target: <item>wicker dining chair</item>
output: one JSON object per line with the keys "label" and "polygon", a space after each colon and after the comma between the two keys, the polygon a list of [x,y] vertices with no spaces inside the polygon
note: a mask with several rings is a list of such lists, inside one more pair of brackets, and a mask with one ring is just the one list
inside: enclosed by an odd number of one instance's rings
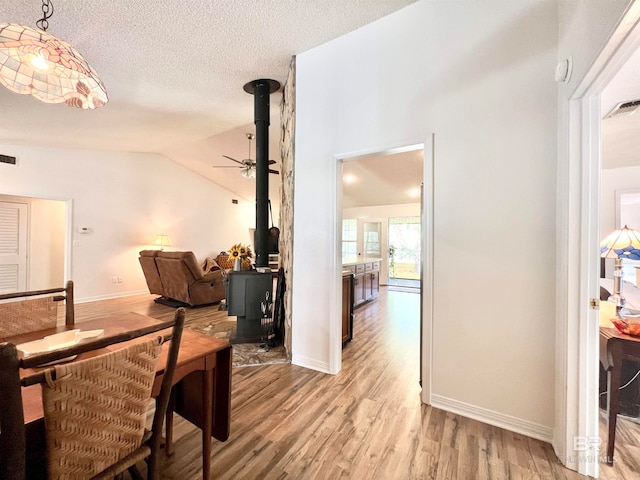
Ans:
{"label": "wicker dining chair", "polygon": [[[126,347],[80,361],[56,365],[26,378],[18,379],[18,369],[26,363],[24,359],[18,360],[14,345],[0,343],[0,387],[6,388],[8,393],[3,401],[6,412],[0,411],[0,444],[8,449],[0,455],[0,477],[15,479],[24,478],[24,432],[20,431],[22,403],[19,396],[10,394],[16,382],[23,386],[41,383],[45,421],[47,477],[51,479],[101,479],[112,478],[128,470],[134,478],[143,478],[135,465],[144,459],[147,463],[147,479],[159,479],[158,458],[161,446],[162,427],[168,404],[184,325],[185,310],[181,307],[175,313],[168,354],[155,409],[151,430],[145,429],[147,411],[156,375],[156,365],[163,337],[156,337],[134,343]],[[81,349],[88,352],[93,343],[98,348],[105,347],[105,338],[86,343]],[[128,339],[150,332],[148,328],[130,335]],[[159,323],[165,328],[171,324]]]}
{"label": "wicker dining chair", "polygon": [[0,339],[30,332],[51,328],[57,326],[58,302],[64,301],[65,307],[65,325],[74,326],[74,296],[73,281],[68,281],[64,288],[12,293],[0,295]]}

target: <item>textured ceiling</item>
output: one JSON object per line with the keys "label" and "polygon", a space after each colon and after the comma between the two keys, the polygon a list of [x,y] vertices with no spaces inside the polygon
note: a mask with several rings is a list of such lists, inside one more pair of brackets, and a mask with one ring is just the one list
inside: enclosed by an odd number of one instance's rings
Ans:
{"label": "textured ceiling", "polygon": [[[53,0],[55,9],[47,31],[72,44],[94,67],[108,90],[109,105],[93,111],[83,111],[62,105],[47,105],[0,87],[0,143],[160,153],[248,199],[254,198],[255,186],[233,169],[212,169],[210,165],[224,163],[223,153],[239,159],[246,158],[247,144],[245,133],[253,131],[253,97],[242,91],[243,84],[258,78],[270,78],[283,82],[292,56],[329,41],[408,5],[416,0],[211,0],[136,2],[128,0]],[[42,14],[39,0],[12,0],[3,2],[0,21],[34,26]],[[278,159],[277,150],[280,94],[276,93],[271,100],[270,158]],[[277,182],[272,181],[271,196],[277,198]]]}

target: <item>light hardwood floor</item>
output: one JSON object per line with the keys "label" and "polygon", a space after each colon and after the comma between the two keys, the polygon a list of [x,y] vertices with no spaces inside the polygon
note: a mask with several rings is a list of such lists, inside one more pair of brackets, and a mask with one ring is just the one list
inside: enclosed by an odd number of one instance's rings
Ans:
{"label": "light hardwood floor", "polygon": [[[615,461],[612,467],[602,462],[600,464],[600,479],[609,480],[623,480],[640,479],[640,425],[624,416],[619,416],[617,423],[617,431],[616,435],[614,457]],[[606,456],[607,424],[606,416],[604,410],[600,410],[600,436],[602,440],[601,455]]]}
{"label": "light hardwood floor", "polygon": [[[419,294],[388,291],[382,287],[379,299],[356,310],[353,341],[343,349],[343,368],[339,374],[331,376],[289,364],[233,368],[231,436],[226,443],[213,440],[211,479],[403,479],[581,479],[586,478],[561,466],[549,444],[420,404],[418,378],[419,346]],[[176,453],[163,461],[163,478],[184,480],[201,478],[201,447],[199,430],[178,417],[176,424]],[[134,311],[159,318],[170,318],[174,309],[152,303],[152,296],[143,295],[76,306],[77,320],[120,311]],[[218,312],[216,307],[188,310],[186,322],[228,322],[225,312]],[[618,464],[603,471],[602,478],[612,479],[640,478],[626,466]],[[622,432],[617,448],[637,455],[637,449],[624,443],[639,439]]]}

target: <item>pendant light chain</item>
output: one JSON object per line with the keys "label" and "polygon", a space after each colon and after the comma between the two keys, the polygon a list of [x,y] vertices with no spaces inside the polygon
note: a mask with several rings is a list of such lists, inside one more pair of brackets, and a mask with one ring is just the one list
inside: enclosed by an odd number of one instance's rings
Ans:
{"label": "pendant light chain", "polygon": [[42,6],[43,18],[37,21],[36,24],[41,30],[46,31],[49,25],[48,20],[53,14],[54,9],[53,4],[50,0],[42,0]]}

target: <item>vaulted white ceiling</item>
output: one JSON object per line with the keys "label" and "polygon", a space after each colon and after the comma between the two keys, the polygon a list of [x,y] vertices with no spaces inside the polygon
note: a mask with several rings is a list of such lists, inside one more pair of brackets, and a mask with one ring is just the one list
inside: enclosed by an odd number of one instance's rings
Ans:
{"label": "vaulted white ceiling", "polygon": [[[127,0],[53,0],[55,10],[50,20],[48,32],[72,44],[94,67],[107,88],[110,101],[105,107],[92,111],[84,111],[61,105],[49,105],[0,87],[0,143],[57,147],[160,153],[247,199],[255,196],[255,181],[242,178],[237,169],[213,169],[210,165],[230,163],[222,154],[241,160],[247,157],[246,132],[253,132],[253,97],[243,91],[243,84],[258,78],[271,78],[283,83],[292,57],[400,9],[416,0],[205,0],[140,2]],[[18,23],[34,27],[42,14],[39,0],[12,0],[3,2],[0,14],[0,23]],[[278,161],[279,115],[280,93],[275,93],[271,101],[270,157]],[[277,198],[278,182],[271,181],[271,198]]]}
{"label": "vaulted white ceiling", "polygon": [[423,180],[423,168],[424,162],[423,149],[399,153],[372,155],[343,162],[343,207],[377,206],[416,203],[420,202],[421,185]]}

